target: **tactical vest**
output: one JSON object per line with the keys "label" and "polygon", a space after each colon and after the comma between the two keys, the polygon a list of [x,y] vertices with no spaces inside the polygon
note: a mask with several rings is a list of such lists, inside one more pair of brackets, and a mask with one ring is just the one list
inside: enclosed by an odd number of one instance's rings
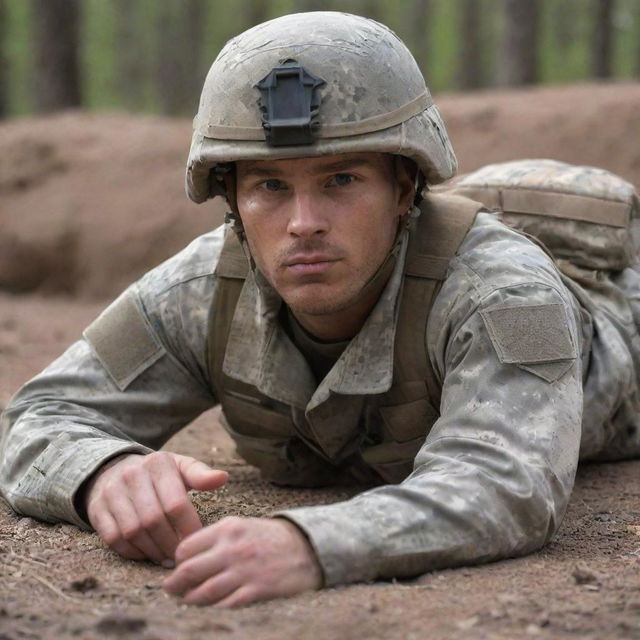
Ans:
{"label": "tactical vest", "polygon": [[432,369],[425,343],[427,321],[450,262],[466,235],[482,205],[460,196],[428,194],[421,206],[421,215],[412,221],[404,272],[394,350],[393,381],[390,390],[383,394],[356,399],[345,396],[345,402],[360,403],[361,410],[354,413],[354,432],[357,436],[347,455],[334,460],[323,453],[304,424],[304,416],[294,417],[294,409],[265,396],[252,386],[223,374],[224,355],[236,305],[250,266],[235,233],[228,229],[216,272],[218,282],[209,317],[208,359],[214,394],[222,405],[223,423],[236,444],[238,454],[251,464],[258,467],[266,479],[282,485],[313,486],[358,481],[368,483],[401,481],[411,472],[414,458],[439,414],[441,386]]}

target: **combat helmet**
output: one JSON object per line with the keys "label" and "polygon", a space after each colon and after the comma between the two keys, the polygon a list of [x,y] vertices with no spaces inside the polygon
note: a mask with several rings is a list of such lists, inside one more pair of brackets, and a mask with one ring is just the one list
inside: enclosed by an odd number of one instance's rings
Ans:
{"label": "combat helmet", "polygon": [[426,184],[436,184],[450,178],[457,169],[456,160],[445,127],[416,62],[404,43],[388,28],[370,19],[338,12],[311,12],[283,16],[256,26],[229,41],[215,60],[206,78],[196,118],[186,174],[186,191],[192,201],[199,203],[225,192],[219,172],[236,160],[288,158],[374,151],[403,155],[415,161]]}

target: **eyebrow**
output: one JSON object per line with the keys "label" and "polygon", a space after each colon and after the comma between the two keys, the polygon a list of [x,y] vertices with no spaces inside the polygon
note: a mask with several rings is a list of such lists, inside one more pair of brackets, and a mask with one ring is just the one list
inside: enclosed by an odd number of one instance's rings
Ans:
{"label": "eyebrow", "polygon": [[[337,172],[364,167],[373,166],[371,160],[364,158],[347,158],[320,165],[317,170],[317,173],[333,172]],[[286,170],[279,168],[275,164],[272,166],[250,166],[243,171],[243,177],[270,177],[274,176],[278,177],[288,174]]]}

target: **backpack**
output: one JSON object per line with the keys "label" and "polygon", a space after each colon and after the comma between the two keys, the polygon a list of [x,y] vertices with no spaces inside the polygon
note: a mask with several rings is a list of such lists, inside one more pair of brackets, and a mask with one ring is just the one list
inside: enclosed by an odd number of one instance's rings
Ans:
{"label": "backpack", "polygon": [[579,268],[593,270],[620,270],[636,262],[640,236],[640,199],[634,186],[620,177],[603,169],[574,165],[547,159],[529,159],[488,165],[468,174],[462,175],[434,189],[436,193],[441,192],[464,196],[483,203],[489,210],[495,210],[504,223],[530,236],[543,246],[560,266],[567,262]]}

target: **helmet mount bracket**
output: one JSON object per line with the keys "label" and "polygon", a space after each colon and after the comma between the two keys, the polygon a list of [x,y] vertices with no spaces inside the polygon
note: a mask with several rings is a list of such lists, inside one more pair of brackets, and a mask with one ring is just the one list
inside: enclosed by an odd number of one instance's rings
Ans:
{"label": "helmet mount bracket", "polygon": [[319,97],[316,89],[325,84],[324,80],[314,75],[293,59],[287,59],[280,65],[273,68],[264,78],[254,85],[261,93],[259,104],[262,114],[262,124],[268,146],[292,146],[312,144],[319,125],[316,120],[319,108]]}

